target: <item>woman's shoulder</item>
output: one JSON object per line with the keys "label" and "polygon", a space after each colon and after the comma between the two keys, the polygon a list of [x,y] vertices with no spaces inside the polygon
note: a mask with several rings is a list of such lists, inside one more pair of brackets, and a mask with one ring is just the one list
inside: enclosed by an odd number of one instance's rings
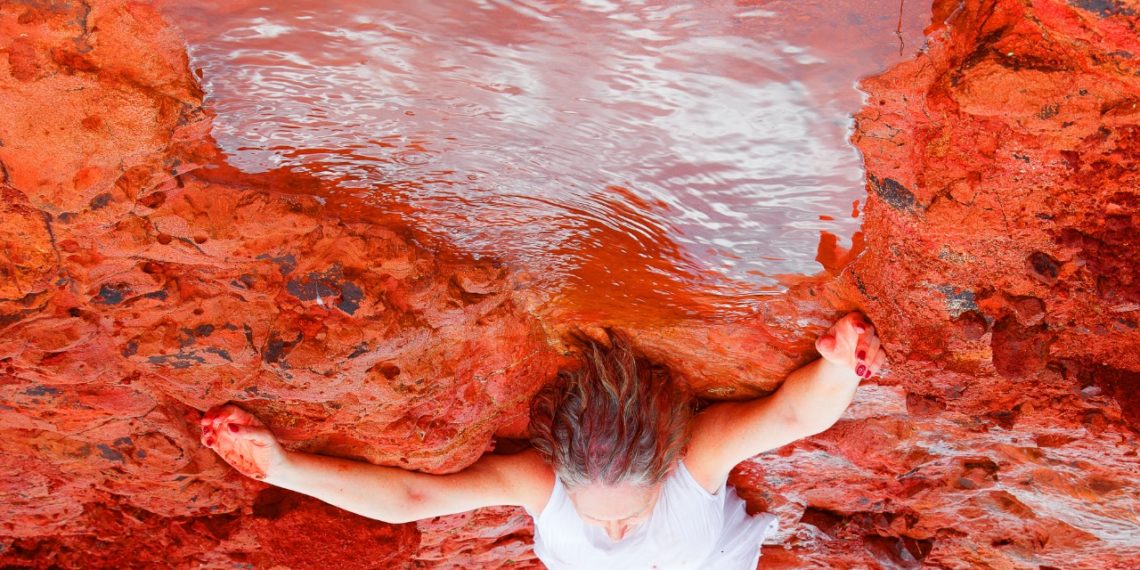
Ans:
{"label": "woman's shoulder", "polygon": [[555,474],[549,463],[535,449],[528,449],[511,455],[501,456],[497,458],[503,477],[510,481],[519,500],[528,511],[536,515],[543,511],[552,494],[555,482]]}

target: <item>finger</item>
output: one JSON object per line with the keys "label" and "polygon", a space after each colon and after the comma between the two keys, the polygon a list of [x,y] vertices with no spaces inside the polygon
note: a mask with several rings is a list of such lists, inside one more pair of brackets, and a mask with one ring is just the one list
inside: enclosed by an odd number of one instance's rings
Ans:
{"label": "finger", "polygon": [[862,378],[867,378],[871,376],[870,367],[871,361],[868,359],[874,355],[868,351],[868,345],[869,339],[872,335],[866,334],[860,336],[855,351],[855,373]]}
{"label": "finger", "polygon": [[219,412],[214,419],[214,429],[219,431],[225,428],[225,425],[229,423],[241,423],[240,416],[245,413],[242,409],[232,404],[227,404],[219,408]]}
{"label": "finger", "polygon": [[873,326],[871,325],[860,315],[859,318],[853,319],[850,322],[850,330],[853,335],[858,336],[864,335],[873,330]]}
{"label": "finger", "polygon": [[219,419],[225,412],[226,407],[225,403],[220,405],[217,405],[209,409],[205,417],[208,418],[208,425],[212,426],[216,430],[218,426]]}
{"label": "finger", "polygon": [[216,405],[207,409],[203,414],[201,421],[204,425],[205,424],[212,422],[221,408],[221,405]]}
{"label": "finger", "polygon": [[818,338],[816,342],[816,349],[821,354],[829,354],[836,349],[836,338],[830,332]]}
{"label": "finger", "polygon": [[867,355],[866,360],[868,365],[872,365],[880,349],[880,338],[873,330],[867,334]]}
{"label": "finger", "polygon": [[845,317],[854,331],[859,334],[865,332],[867,323],[865,317],[862,313],[856,311],[851,313],[850,313]]}
{"label": "finger", "polygon": [[871,369],[873,374],[885,373],[884,367],[887,361],[885,351],[879,349],[872,362]]}
{"label": "finger", "polygon": [[271,431],[265,427],[245,425],[230,423],[227,428],[230,433],[235,437],[239,437],[247,440],[256,445],[265,446],[271,445],[275,442],[275,438]]}
{"label": "finger", "polygon": [[[253,425],[258,426],[265,426],[258,418],[239,406],[231,404],[227,406],[226,414],[222,419],[222,423],[231,424]],[[219,426],[220,429],[225,426]]]}

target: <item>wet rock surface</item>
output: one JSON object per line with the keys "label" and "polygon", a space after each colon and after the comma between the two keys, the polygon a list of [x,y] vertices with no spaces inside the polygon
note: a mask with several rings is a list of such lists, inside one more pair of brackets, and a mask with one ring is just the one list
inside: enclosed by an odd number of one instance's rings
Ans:
{"label": "wet rock surface", "polygon": [[863,309],[877,324],[893,360],[891,375],[866,383],[845,418],[828,432],[740,465],[731,478],[753,507],[777,513],[783,530],[764,551],[768,568],[1126,568],[1137,559],[1137,432],[1140,428],[1140,285],[1137,280],[1140,45],[1135,7],[1126,2],[937,2],[928,48],[914,59],[862,84],[869,95],[853,136],[869,171],[862,253],[828,254],[829,274],[804,280],[752,317],[646,323],[575,318],[574,310],[550,306],[510,269],[448,249],[413,228],[345,216],[311,195],[315,182],[282,172],[245,176],[226,167],[209,136],[210,116],[177,34],[147,5],[111,1],[88,4],[0,4],[0,430],[0,564],[18,567],[182,567],[397,568],[538,567],[529,546],[531,526],[521,509],[493,509],[405,525],[379,524],[241,477],[199,444],[196,417],[212,404],[234,400],[261,416],[290,447],[440,473],[460,469],[494,446],[504,449],[525,432],[527,400],[568,359],[562,339],[569,330],[611,325],[630,330],[640,348],[685,374],[698,393],[712,399],[760,396],[809,357],[813,336],[844,310]]}

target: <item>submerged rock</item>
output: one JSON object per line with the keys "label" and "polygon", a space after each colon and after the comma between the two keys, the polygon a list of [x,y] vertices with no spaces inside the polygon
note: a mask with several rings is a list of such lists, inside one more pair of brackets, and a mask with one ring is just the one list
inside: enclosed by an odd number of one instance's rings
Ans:
{"label": "submerged rock", "polygon": [[814,335],[844,310],[863,309],[877,324],[893,360],[891,375],[868,382],[845,418],[830,431],[741,465],[731,478],[753,508],[775,511],[785,529],[765,551],[765,567],[1010,567],[1124,568],[1140,555],[1135,529],[1140,313],[1137,244],[1140,71],[1137,17],[1125,2],[936,2],[928,47],[913,60],[862,83],[869,96],[853,136],[869,172],[862,253],[768,302],[756,318],[663,322],[591,321],[545,302],[496,261],[467,256],[393,219],[382,225],[336,211],[312,196],[317,181],[285,172],[246,176],[226,167],[208,133],[211,119],[178,37],[150,6],[116,1],[68,4],[11,3],[0,8],[0,348],[0,491],[0,564],[43,568],[151,566],[419,567],[538,566],[529,547],[530,523],[520,509],[495,509],[401,526],[372,522],[239,476],[198,443],[196,417],[210,405],[234,400],[261,416],[290,447],[440,473],[461,469],[491,447],[508,448],[525,433],[528,398],[569,359],[562,340],[570,329],[611,325],[630,330],[641,349],[684,374],[698,393],[711,399],[755,397],[774,388],[782,376],[807,360]]}

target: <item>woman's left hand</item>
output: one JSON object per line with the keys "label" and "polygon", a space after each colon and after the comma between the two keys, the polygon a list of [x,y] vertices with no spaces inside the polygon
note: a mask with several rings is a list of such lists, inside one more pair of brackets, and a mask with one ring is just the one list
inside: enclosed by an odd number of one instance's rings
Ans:
{"label": "woman's left hand", "polygon": [[823,358],[830,362],[854,371],[856,375],[862,378],[869,378],[880,371],[886,362],[886,355],[880,345],[880,341],[875,329],[860,312],[853,312],[844,316],[816,340],[816,348]]}

